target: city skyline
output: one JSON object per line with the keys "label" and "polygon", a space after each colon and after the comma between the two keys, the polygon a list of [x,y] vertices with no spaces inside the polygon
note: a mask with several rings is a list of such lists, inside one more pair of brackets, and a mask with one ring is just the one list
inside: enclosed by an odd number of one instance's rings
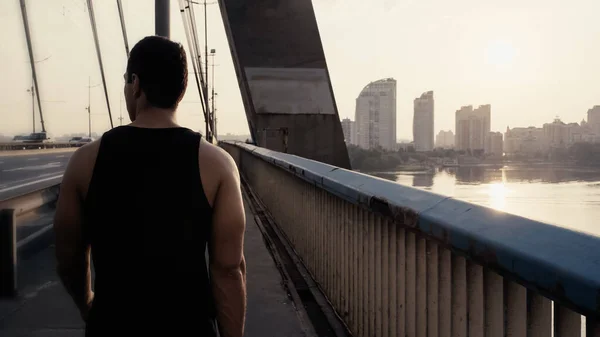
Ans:
{"label": "city skyline", "polygon": [[[491,121],[492,117],[490,104],[483,104],[474,109],[472,104],[463,106],[455,112],[455,128],[450,130],[440,129],[436,135],[434,144],[431,149],[419,148],[417,137],[414,137],[411,143],[417,151],[430,151],[434,148],[453,148],[464,151],[480,151],[488,155],[501,156],[505,153],[546,151],[554,147],[565,147],[580,142],[600,143],[600,105],[595,105],[587,110],[587,122],[585,117],[580,123],[576,122],[565,123],[557,115],[552,123],[543,123],[542,127],[528,126],[513,127],[513,131],[508,124],[505,132],[492,130]],[[418,131],[425,127],[430,127],[435,132],[433,115],[434,109],[433,91],[427,91],[413,101],[415,115],[424,114],[425,118],[417,123],[413,122],[413,134],[418,136]],[[357,142],[357,124],[348,117],[341,119],[345,142],[365,148],[377,147],[370,144]],[[367,85],[359,97],[372,85],[375,81]],[[522,141],[536,140],[535,142],[523,145]],[[395,145],[401,144],[398,138]],[[373,123],[372,116],[370,116],[372,124],[379,124]],[[357,99],[357,113],[359,104]]]}
{"label": "city skyline", "polygon": [[[453,128],[454,118],[451,113],[466,102],[488,103],[494,105],[493,130],[500,131],[508,125],[540,125],[558,115],[567,120],[581,120],[589,107],[599,103],[595,80],[600,70],[600,47],[595,43],[600,27],[593,14],[600,11],[600,3],[592,0],[576,0],[568,6],[557,2],[507,0],[503,4],[462,0],[451,3],[435,1],[395,3],[388,0],[358,1],[327,0],[313,3],[340,117],[353,119],[356,93],[371,79],[393,77],[397,80],[397,138],[412,138],[413,98],[428,89],[436,92],[436,130]],[[88,128],[86,112],[88,76],[92,76],[92,85],[101,83],[87,14],[82,3],[41,2],[29,7],[35,62],[50,58],[38,64],[41,85],[40,93],[49,132],[56,134],[84,131]],[[31,77],[18,2],[0,2],[0,24],[7,45],[13,46],[0,56],[0,62],[10,65],[0,82],[1,95],[0,118],[11,123],[0,123],[0,132],[5,134],[26,133],[31,131]],[[238,133],[248,133],[237,81],[218,6],[208,6],[209,47],[217,50],[215,61],[218,65],[216,75],[220,131]],[[118,110],[122,89],[122,75],[126,61],[116,6],[110,2],[96,2],[96,13],[106,71],[110,102],[114,112]],[[131,0],[123,3],[130,45],[153,32],[153,7],[149,1]],[[203,125],[197,90],[190,84],[179,111],[179,122],[198,131]],[[102,85],[92,89],[91,100],[95,111],[104,115],[93,116],[93,131],[102,132],[109,128]],[[171,2],[172,39],[182,42],[188,50],[176,2]],[[405,46],[412,46],[415,52],[403,52]],[[199,25],[199,34],[203,34],[203,25]],[[364,52],[355,52],[357,44]]]}

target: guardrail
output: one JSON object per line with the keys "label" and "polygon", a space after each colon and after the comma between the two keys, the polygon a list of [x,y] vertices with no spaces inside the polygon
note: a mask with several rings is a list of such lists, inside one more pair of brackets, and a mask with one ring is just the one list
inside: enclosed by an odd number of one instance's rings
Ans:
{"label": "guardrail", "polygon": [[39,149],[65,148],[73,147],[77,147],[83,145],[83,143],[79,144],[80,143],[54,143],[50,142],[46,143],[38,143],[16,142],[10,143],[0,143],[0,151],[13,150]]}
{"label": "guardrail", "polygon": [[21,241],[17,241],[17,230],[22,221],[34,216],[38,213],[53,208],[58,198],[60,184],[58,183],[48,187],[8,199],[0,201],[0,297],[14,297],[17,293],[17,255],[18,251],[25,250],[30,246],[35,245],[36,241],[41,241],[48,237],[52,228],[51,224],[44,226]]}
{"label": "guardrail", "polygon": [[245,144],[227,142],[220,145],[232,155],[254,193],[258,195],[281,231],[348,328],[354,336],[552,336],[600,336],[598,321],[600,314],[600,238],[516,216],[306,159]]}

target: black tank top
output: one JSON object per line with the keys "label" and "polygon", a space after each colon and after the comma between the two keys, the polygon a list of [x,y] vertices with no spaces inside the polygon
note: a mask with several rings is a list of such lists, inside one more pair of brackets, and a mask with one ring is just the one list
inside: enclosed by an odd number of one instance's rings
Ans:
{"label": "black tank top", "polygon": [[199,172],[198,153],[201,135],[186,128],[153,129],[122,126],[108,131],[103,135],[85,202],[84,219],[84,234],[92,248],[92,258],[95,271],[95,297],[86,328],[86,336],[135,335],[147,335],[151,332],[171,336],[192,334],[199,336],[216,336],[215,311],[205,257],[205,253],[211,230],[212,210],[203,190]]}

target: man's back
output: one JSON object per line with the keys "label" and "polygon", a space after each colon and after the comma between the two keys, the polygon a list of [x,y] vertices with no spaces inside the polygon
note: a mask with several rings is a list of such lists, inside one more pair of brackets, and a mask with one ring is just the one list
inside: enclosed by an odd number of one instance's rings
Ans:
{"label": "man's back", "polygon": [[[200,135],[176,124],[176,111],[187,87],[187,56],[182,46],[165,38],[150,36],[141,40],[131,50],[124,79],[124,95],[131,124],[108,131],[101,139],[81,147],[71,157],[63,178],[55,218],[57,268],[62,281],[86,322],[88,335],[147,335],[151,332],[171,335],[192,334],[207,336],[214,335],[217,322],[222,337],[239,337],[243,335],[246,308],[245,263],[243,252],[245,221],[238,170],[231,156],[218,147],[201,140]],[[91,255],[96,269],[95,295],[91,283]],[[209,254],[208,272],[204,256],[207,246]]]}
{"label": "man's back", "polygon": [[118,324],[128,326],[141,318],[135,325],[153,323],[148,326],[157,328],[167,322],[181,328],[188,325],[207,336],[215,335],[214,307],[205,258],[206,245],[211,233],[212,210],[202,187],[199,171],[199,155],[200,135],[184,128],[168,128],[154,129],[125,126],[108,131],[102,138],[84,204],[84,234],[91,246],[96,276],[94,304],[89,316],[88,329],[93,331]]}

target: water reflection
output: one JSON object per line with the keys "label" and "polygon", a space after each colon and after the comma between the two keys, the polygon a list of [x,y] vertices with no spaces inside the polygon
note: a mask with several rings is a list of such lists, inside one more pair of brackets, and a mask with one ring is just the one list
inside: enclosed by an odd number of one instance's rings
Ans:
{"label": "water reflection", "polygon": [[422,172],[418,173],[402,172],[380,174],[376,172],[374,175],[409,186],[448,196],[537,220],[600,235],[600,227],[595,223],[600,216],[600,171],[596,170],[534,166],[523,167],[515,166],[504,167],[464,167],[439,169],[433,172]]}
{"label": "water reflection", "polygon": [[513,168],[509,167],[505,169],[508,181],[531,182],[555,183],[574,182],[572,181],[589,182],[598,181],[599,173],[597,170],[564,168],[540,167],[518,168]]}
{"label": "water reflection", "polygon": [[489,184],[498,182],[525,183],[541,182],[551,184],[569,182],[596,182],[600,178],[600,174],[599,170],[585,169],[542,167],[529,166],[531,167],[492,166],[488,167],[473,167],[443,168],[431,173],[419,173],[393,172],[371,173],[374,175],[392,181],[396,181],[399,175],[409,175],[413,177],[412,187],[431,187],[436,176],[451,176],[456,180],[456,184],[466,184],[470,185]]}
{"label": "water reflection", "polygon": [[462,167],[458,168],[454,168],[448,171],[451,175],[453,170],[456,177],[457,183],[462,184],[476,184],[489,183],[493,182],[502,181],[502,170],[499,168],[471,167]]}

